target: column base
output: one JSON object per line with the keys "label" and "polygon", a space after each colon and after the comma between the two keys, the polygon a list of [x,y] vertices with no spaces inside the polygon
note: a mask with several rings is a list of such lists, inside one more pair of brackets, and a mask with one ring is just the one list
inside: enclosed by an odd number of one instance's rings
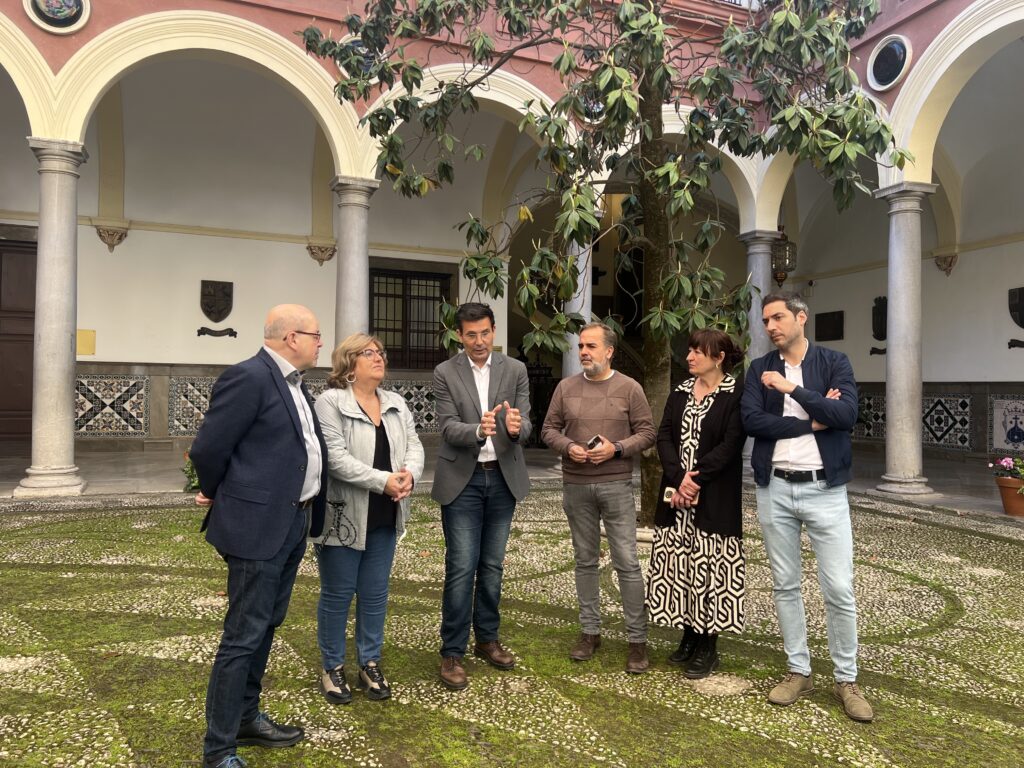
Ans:
{"label": "column base", "polygon": [[74,496],[81,495],[87,486],[87,482],[78,474],[80,469],[76,466],[52,468],[37,468],[31,467],[26,470],[27,474],[13,490],[13,497],[18,498],[35,498],[59,496]]}
{"label": "column base", "polygon": [[876,490],[886,493],[903,496],[932,494],[936,492],[927,485],[927,478],[919,476],[915,477],[901,477],[883,474],[882,478],[883,482],[876,486]]}

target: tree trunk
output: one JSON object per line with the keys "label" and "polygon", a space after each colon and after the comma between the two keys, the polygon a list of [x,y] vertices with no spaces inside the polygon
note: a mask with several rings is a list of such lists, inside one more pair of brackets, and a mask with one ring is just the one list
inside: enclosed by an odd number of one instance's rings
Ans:
{"label": "tree trunk", "polygon": [[[645,314],[663,300],[658,285],[670,261],[670,224],[666,211],[667,201],[650,182],[642,178],[639,183],[639,197],[643,211],[643,233],[646,241],[643,264],[643,309]],[[668,338],[655,339],[649,328],[644,327],[644,386],[656,425],[660,423],[669,391],[671,376],[671,350]],[[640,110],[643,120],[650,128],[649,139],[642,132],[638,148],[641,164],[646,169],[657,167],[666,162],[667,150],[663,137],[662,94],[650,86],[650,78],[643,78],[640,88]],[[644,452],[641,464],[641,505],[640,524],[648,527],[652,525],[657,501],[662,491],[660,484],[662,470],[656,447]]]}

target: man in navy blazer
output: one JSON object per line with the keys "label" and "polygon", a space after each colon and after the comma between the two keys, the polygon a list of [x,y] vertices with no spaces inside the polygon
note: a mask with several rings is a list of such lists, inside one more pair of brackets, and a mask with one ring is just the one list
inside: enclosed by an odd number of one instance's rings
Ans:
{"label": "man in navy blazer", "polygon": [[802,298],[792,293],[774,293],[763,298],[763,323],[776,350],[752,362],[745,384],[740,407],[745,431],[755,439],[752,457],[756,488],[758,516],[773,577],[773,596],[788,663],[788,674],[767,696],[771,703],[786,707],[814,690],[801,589],[801,528],[805,528],[816,557],[820,587],[825,601],[829,651],[834,665],[834,695],[851,719],[870,722],[874,712],[857,685],[857,628],[853,581],[853,542],[846,485],[851,478],[851,433],[857,419],[858,395],[853,370],[845,354],[811,344],[803,332],[809,310]]}
{"label": "man in navy blazer", "polygon": [[317,319],[308,308],[298,305],[280,305],[269,311],[264,328],[264,347],[253,357],[226,370],[214,385],[209,408],[189,453],[201,484],[196,503],[209,508],[202,530],[228,565],[228,605],[222,637],[207,689],[204,764],[205,768],[244,768],[245,762],[235,754],[237,745],[284,747],[298,743],[304,736],[302,728],[276,723],[258,708],[262,681],[276,627],[284,620],[307,535],[318,535],[323,526],[327,477],[327,448],[301,373],[315,365],[322,342]]}

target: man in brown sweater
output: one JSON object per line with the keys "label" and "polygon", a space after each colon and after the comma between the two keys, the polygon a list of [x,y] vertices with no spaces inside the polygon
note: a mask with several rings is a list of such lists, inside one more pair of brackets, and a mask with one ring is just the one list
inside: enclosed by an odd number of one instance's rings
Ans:
{"label": "man in brown sweater", "polygon": [[636,535],[636,511],[632,489],[633,456],[653,445],[657,436],[651,411],[642,387],[634,380],[610,367],[617,340],[614,330],[602,323],[589,323],[580,332],[579,353],[583,372],[560,381],[552,397],[542,431],[543,442],[562,456],[563,482],[563,506],[568,519],[576,561],[575,578],[580,611],[581,635],[569,653],[572,660],[589,660],[600,644],[600,589],[598,563],[600,555],[600,525],[603,520],[610,549],[612,564],[617,572],[629,645],[626,672],[640,674],[649,667],[646,648],[647,626],[643,577],[637,556]]}

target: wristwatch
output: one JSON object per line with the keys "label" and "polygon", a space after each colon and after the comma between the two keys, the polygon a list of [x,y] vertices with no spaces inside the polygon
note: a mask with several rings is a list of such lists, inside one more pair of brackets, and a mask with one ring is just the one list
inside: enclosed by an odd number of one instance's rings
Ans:
{"label": "wristwatch", "polygon": [[614,443],[614,458],[618,459],[622,458],[623,454],[623,449],[620,443]]}

